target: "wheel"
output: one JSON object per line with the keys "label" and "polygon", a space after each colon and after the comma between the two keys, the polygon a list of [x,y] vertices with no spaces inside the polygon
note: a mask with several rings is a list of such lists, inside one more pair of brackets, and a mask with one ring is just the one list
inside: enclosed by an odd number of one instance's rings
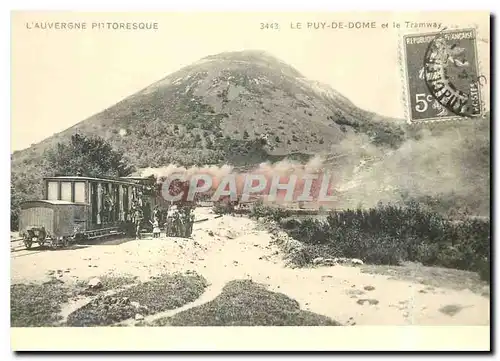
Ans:
{"label": "wheel", "polygon": [[58,239],[56,238],[52,238],[50,242],[50,248],[54,250],[57,249],[58,243]]}
{"label": "wheel", "polygon": [[24,239],[24,244],[26,248],[26,249],[30,249],[32,247],[32,243],[33,243],[31,239]]}
{"label": "wheel", "polygon": [[65,247],[69,246],[69,241],[68,237],[63,237],[62,242],[62,246]]}

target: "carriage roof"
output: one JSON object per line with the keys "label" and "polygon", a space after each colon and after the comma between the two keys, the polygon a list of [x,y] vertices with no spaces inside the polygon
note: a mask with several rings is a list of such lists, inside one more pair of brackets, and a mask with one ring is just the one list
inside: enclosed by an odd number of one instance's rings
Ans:
{"label": "carriage roof", "polygon": [[135,183],[132,179],[120,178],[98,178],[94,177],[74,176],[55,176],[53,177],[45,177],[44,180],[63,181],[96,181],[110,183],[127,185],[136,186],[141,186],[136,180]]}

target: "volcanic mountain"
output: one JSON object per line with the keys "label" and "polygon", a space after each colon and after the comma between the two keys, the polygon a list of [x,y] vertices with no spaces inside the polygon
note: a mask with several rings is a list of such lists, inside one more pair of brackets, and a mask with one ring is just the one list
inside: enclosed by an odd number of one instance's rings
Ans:
{"label": "volcanic mountain", "polygon": [[396,120],[389,121],[377,115],[359,109],[347,99],[329,87],[306,79],[297,70],[268,54],[260,51],[241,51],[209,56],[168,76],[99,113],[25,150],[13,153],[13,170],[21,163],[31,163],[57,142],[67,140],[73,133],[96,134],[110,141],[113,146],[123,151],[130,161],[137,167],[153,167],[173,163],[185,165],[198,164],[211,164],[224,162],[249,164],[292,154],[305,156],[328,151],[332,144],[336,144],[352,132],[365,132],[377,143],[392,146],[402,141],[403,133],[395,124]]}

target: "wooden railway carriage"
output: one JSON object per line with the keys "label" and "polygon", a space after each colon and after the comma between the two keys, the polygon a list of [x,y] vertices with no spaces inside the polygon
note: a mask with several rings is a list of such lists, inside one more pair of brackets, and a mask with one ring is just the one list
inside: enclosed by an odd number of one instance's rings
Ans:
{"label": "wooden railway carriage", "polygon": [[132,220],[132,204],[142,204],[146,221],[155,206],[162,202],[154,187],[155,182],[154,178],[127,178],[109,179],[74,176],[44,177],[44,200],[30,201],[21,204],[19,231],[27,248],[31,248],[33,241],[42,246],[45,242],[50,242],[51,246],[66,245],[72,240],[82,238],[93,239],[115,234],[124,233]]}

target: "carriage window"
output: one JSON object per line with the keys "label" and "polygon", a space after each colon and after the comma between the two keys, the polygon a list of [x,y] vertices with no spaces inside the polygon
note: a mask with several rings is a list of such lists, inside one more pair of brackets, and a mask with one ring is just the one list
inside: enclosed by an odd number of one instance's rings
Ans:
{"label": "carriage window", "polygon": [[72,200],[72,195],[71,197],[72,191],[71,182],[61,182],[61,200],[67,201],[71,202]]}
{"label": "carriage window", "polygon": [[81,203],[85,203],[85,182],[75,182],[74,185],[75,186],[74,191],[75,192],[74,197],[74,202]]}
{"label": "carriage window", "polygon": [[52,182],[48,182],[47,195],[47,200],[57,200],[58,198],[58,182],[50,181]]}

